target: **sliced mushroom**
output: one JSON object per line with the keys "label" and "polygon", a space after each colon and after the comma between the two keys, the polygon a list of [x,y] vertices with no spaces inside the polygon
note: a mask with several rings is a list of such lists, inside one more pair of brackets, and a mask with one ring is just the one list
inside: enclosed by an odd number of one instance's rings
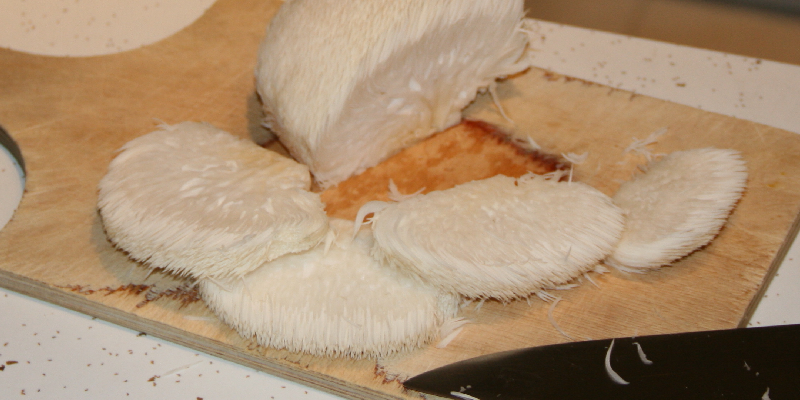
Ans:
{"label": "sliced mushroom", "polygon": [[725,149],[705,148],[675,152],[648,164],[645,172],[624,183],[613,197],[614,202],[626,212],[626,222],[622,237],[607,264],[623,269],[642,270],[656,268],[670,263],[687,255],[712,241],[726,222],[729,215],[744,192],[747,179],[746,165],[739,152]]}
{"label": "sliced mushroom", "polygon": [[411,144],[460,121],[462,109],[474,99],[478,91],[492,87],[496,79],[522,71],[530,65],[525,56],[528,37],[520,28],[524,14],[523,0],[354,0],[342,1],[320,0],[295,0],[285,2],[271,22],[260,50],[256,72],[258,91],[263,102],[267,123],[297,159],[309,166],[320,187],[329,187],[378,163],[390,155]]}
{"label": "sliced mushroom", "polygon": [[419,347],[435,338],[443,321],[454,316],[458,307],[458,296],[439,292],[433,288],[380,263],[369,255],[373,236],[369,229],[363,229],[353,238],[353,221],[332,219],[330,239],[305,253],[287,255],[264,265],[240,279],[224,281],[201,280],[199,287],[203,299],[218,316],[245,337],[254,337],[261,345],[325,356],[376,357],[399,351]]}
{"label": "sliced mushroom", "polygon": [[304,251],[317,244],[327,231],[328,221],[318,194],[309,192],[310,176],[307,167],[246,140],[239,139],[208,124],[185,122],[176,125],[164,126],[159,130],[130,141],[110,164],[107,173],[99,185],[98,207],[108,238],[133,258],[181,275],[222,278],[230,276],[241,276],[268,261],[289,253]]}
{"label": "sliced mushroom", "polygon": [[506,300],[527,296],[540,289],[560,285],[591,269],[609,254],[619,239],[623,224],[622,214],[608,196],[584,184],[575,182],[558,182],[531,173],[518,179],[499,175],[488,179],[462,184],[451,189],[420,195],[387,206],[372,217],[375,238],[374,255],[418,275],[443,290],[451,290],[472,298],[495,298]]}

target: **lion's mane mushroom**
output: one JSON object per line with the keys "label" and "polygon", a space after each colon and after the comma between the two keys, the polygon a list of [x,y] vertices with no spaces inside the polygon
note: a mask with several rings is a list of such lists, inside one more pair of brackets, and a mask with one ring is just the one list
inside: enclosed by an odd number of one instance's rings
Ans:
{"label": "lion's mane mushroom", "polygon": [[327,231],[328,219],[318,195],[308,191],[311,183],[308,168],[292,160],[236,137],[207,124],[192,122],[186,122],[164,127],[128,142],[110,164],[108,171],[99,184],[98,206],[106,232],[111,241],[133,258],[181,275],[222,278],[228,276],[240,276],[256,268],[262,263],[288,253],[304,251],[317,244]]}
{"label": "lion's mane mushroom", "polygon": [[441,289],[455,291],[470,298],[495,298],[503,300],[525,297],[544,288],[560,285],[593,268],[610,253],[619,239],[623,224],[622,211],[613,204],[608,196],[585,184],[574,182],[559,182],[532,174],[517,179],[500,175],[483,180],[470,182],[449,189],[416,196],[376,211],[372,219],[375,239],[374,253],[376,257],[418,275]]}
{"label": "lion's mane mushroom", "polygon": [[379,357],[401,350],[419,347],[435,338],[443,321],[454,316],[458,308],[458,296],[441,292],[375,260],[369,254],[373,238],[369,229],[364,229],[353,239],[353,221],[332,219],[330,239],[303,253],[287,255],[265,264],[241,279],[225,281],[200,280],[200,292],[203,299],[218,316],[245,337],[252,337],[262,345],[318,355],[360,357]]}
{"label": "lion's mane mushroom", "polygon": [[657,268],[670,263],[709,243],[719,232],[744,191],[747,179],[746,165],[738,151],[725,149],[704,148],[674,152],[647,165],[645,172],[622,184],[613,198],[614,202],[623,209],[626,215],[625,227],[620,241],[606,263],[619,268],[635,271]]}
{"label": "lion's mane mushroom", "polygon": [[307,165],[320,185],[327,187],[378,163],[388,156],[417,141],[460,121],[462,109],[475,98],[477,91],[493,87],[495,80],[526,69],[529,64],[525,56],[528,36],[520,30],[524,13],[523,0],[294,0],[285,2],[271,22],[260,49],[256,71],[257,86],[266,114],[266,122],[297,159]]}

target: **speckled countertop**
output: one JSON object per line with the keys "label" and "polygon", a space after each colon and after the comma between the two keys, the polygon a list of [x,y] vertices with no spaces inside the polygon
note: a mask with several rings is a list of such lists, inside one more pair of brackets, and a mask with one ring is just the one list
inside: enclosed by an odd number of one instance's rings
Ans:
{"label": "speckled countertop", "polygon": [[[78,399],[138,398],[167,399],[216,399],[239,398],[286,399],[331,399],[335,396],[288,381],[40,301],[0,289],[0,398]],[[554,72],[800,133],[800,67],[549,23],[539,22],[533,28],[534,65]],[[173,34],[199,17],[214,1],[96,1],[84,0],[29,4],[22,0],[0,2],[0,46],[39,54],[83,56],[108,54],[143,46]],[[794,244],[751,321],[751,325],[800,324],[800,245]],[[17,178],[7,162],[0,184]],[[0,215],[15,206],[0,195]],[[9,155],[0,151],[0,160]]]}

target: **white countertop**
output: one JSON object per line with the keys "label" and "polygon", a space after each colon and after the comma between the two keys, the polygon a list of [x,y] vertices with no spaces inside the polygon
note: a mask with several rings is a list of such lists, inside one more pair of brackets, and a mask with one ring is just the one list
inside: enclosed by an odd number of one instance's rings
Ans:
{"label": "white countertop", "polygon": [[[338,397],[180,346],[18,294],[0,289],[0,392],[1,398],[84,399],[133,398],[166,399],[218,399],[241,398],[286,399],[334,399]],[[539,22],[535,28],[534,65],[562,74],[785,129],[800,134],[800,67],[549,23]],[[794,243],[751,321],[750,325],[771,325],[800,322],[800,245]],[[211,1],[197,1],[198,17]],[[0,42],[0,46],[30,51],[18,46]],[[167,36],[178,29],[171,27],[162,33]],[[8,155],[0,151],[0,159]]]}

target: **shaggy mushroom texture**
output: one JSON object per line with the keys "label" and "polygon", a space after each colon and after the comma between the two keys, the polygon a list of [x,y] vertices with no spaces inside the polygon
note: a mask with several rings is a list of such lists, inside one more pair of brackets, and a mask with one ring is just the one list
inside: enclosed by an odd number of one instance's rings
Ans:
{"label": "shaggy mushroom texture", "polygon": [[316,180],[323,188],[331,186],[378,163],[390,155],[411,144],[460,121],[462,109],[472,101],[479,90],[492,87],[496,79],[522,71],[530,66],[525,54],[528,38],[520,28],[524,13],[522,0],[294,0],[285,2],[271,22],[260,49],[256,71],[257,89],[263,102],[267,125],[274,131],[296,159],[309,166]]}
{"label": "shaggy mushroom texture", "polygon": [[303,251],[317,244],[327,231],[328,219],[318,195],[308,191],[311,182],[308,168],[292,160],[231,135],[210,125],[196,122],[186,122],[170,126],[164,125],[161,129],[128,142],[109,166],[108,172],[99,184],[98,206],[106,232],[111,241],[133,258],[181,275],[222,278],[242,275],[269,261],[287,253]]}
{"label": "shaggy mushroom texture", "polygon": [[719,232],[744,191],[747,179],[746,165],[738,151],[724,149],[705,148],[674,152],[646,166],[646,172],[623,184],[612,199],[626,213],[626,224],[620,241],[607,263],[618,268],[632,271],[656,268],[670,263],[709,243]]}
{"label": "shaggy mushroom texture", "polygon": [[444,290],[454,291],[471,298],[497,298],[503,300],[529,296],[532,292],[562,284],[593,268],[610,253],[618,240],[623,227],[622,213],[606,195],[582,183],[550,180],[538,175],[529,174],[517,179],[500,175],[483,180],[466,183],[450,189],[416,196],[376,211],[372,219],[375,238],[374,254],[378,258],[414,273]]}
{"label": "shaggy mushroom texture", "polygon": [[356,238],[352,237],[353,221],[332,219],[329,239],[307,252],[285,256],[266,264],[239,280],[219,281],[201,280],[199,285],[201,296],[218,316],[245,337],[253,337],[262,345],[325,356],[378,357],[402,350],[415,348],[434,340],[443,321],[454,316],[458,308],[458,296],[441,292],[378,262],[369,255],[373,239],[370,229],[363,229]]}

